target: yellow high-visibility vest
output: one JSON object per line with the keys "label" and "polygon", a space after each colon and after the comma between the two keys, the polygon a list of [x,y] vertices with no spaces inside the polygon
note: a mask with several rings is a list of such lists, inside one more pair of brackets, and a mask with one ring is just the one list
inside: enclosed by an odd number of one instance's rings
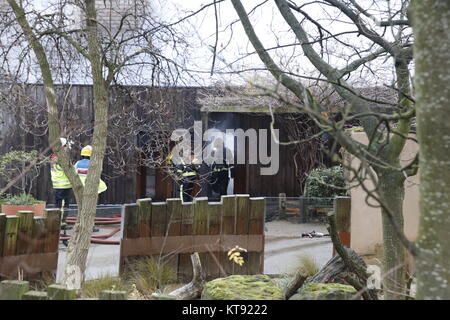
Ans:
{"label": "yellow high-visibility vest", "polygon": [[[75,168],[80,179],[84,187],[87,176],[90,161],[85,159],[86,160],[82,160],[78,161],[75,165]],[[98,190],[99,194],[107,190],[107,187],[105,182],[101,179],[100,180]],[[84,161],[83,165],[79,164]]]}
{"label": "yellow high-visibility vest", "polygon": [[[105,182],[101,179],[100,180],[99,186],[98,188],[98,192],[99,194],[107,190],[107,187]],[[87,176],[86,174],[79,174],[80,179],[84,187]]]}
{"label": "yellow high-visibility vest", "polygon": [[72,188],[71,184],[69,180],[65,174],[62,168],[57,164],[51,167],[51,176],[52,184],[54,189],[68,189]]}

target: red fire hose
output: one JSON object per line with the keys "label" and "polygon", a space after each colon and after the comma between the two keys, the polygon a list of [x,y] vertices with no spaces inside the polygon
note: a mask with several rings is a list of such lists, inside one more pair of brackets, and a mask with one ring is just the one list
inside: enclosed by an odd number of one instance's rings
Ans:
{"label": "red fire hose", "polygon": [[[95,225],[101,225],[120,224],[121,222],[121,218],[97,218],[96,216],[95,221]],[[77,220],[77,218],[75,217],[68,217],[67,216],[66,221],[68,224],[75,224]]]}
{"label": "red fire hose", "polygon": [[[106,234],[98,235],[92,235],[90,243],[100,244],[119,245],[121,241],[115,240],[103,240],[111,237],[120,231],[121,227],[120,226],[113,229],[110,233]],[[121,224],[121,219],[119,214],[113,216],[113,218],[109,218],[95,217],[95,225],[100,225]],[[69,224],[75,224],[77,219],[76,217],[67,217],[65,221]],[[60,238],[61,241],[68,240],[72,237],[61,233]]]}

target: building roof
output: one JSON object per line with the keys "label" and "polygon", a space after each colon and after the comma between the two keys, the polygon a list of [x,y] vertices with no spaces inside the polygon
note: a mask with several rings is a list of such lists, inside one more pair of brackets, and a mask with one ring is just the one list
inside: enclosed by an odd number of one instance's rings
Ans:
{"label": "building roof", "polygon": [[[251,113],[270,113],[271,110],[276,113],[302,113],[302,110],[292,105],[288,105],[275,98],[270,96],[261,89],[246,86],[224,87],[216,87],[200,90],[197,101],[201,106],[201,112],[228,112]],[[391,88],[378,86],[379,87],[368,87],[357,89],[360,96],[367,100],[368,105],[372,110],[386,113],[390,113],[394,111],[397,105],[398,95],[397,91]],[[309,88],[317,101],[328,108],[332,112],[337,112],[349,106],[348,102],[341,98],[334,89],[329,86],[324,88],[316,87]],[[299,99],[286,89],[280,90],[283,97],[300,105]]]}

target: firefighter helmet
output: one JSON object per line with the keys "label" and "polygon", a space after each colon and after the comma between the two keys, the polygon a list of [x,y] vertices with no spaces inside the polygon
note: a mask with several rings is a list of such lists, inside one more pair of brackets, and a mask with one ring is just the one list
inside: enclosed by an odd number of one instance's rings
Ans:
{"label": "firefighter helmet", "polygon": [[83,148],[82,148],[81,152],[81,156],[86,156],[90,157],[92,153],[92,147],[89,145],[88,145]]}

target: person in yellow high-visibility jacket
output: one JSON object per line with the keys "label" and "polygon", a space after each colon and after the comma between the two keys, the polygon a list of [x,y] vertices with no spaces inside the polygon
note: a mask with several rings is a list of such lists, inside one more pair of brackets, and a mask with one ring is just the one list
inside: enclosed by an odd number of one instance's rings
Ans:
{"label": "person in yellow high-visibility jacket", "polygon": [[64,199],[64,209],[69,208],[71,191],[72,186],[68,178],[64,172],[62,168],[58,163],[56,154],[52,154],[50,157],[51,173],[52,186],[55,191],[55,204],[56,208],[62,208],[62,202]]}
{"label": "person in yellow high-visibility jacket", "polygon": [[[69,208],[71,200],[71,192],[72,186],[68,178],[64,172],[62,168],[58,163],[58,159],[57,155],[53,153],[50,157],[51,177],[52,184],[55,194],[55,207],[61,210],[62,214],[61,229],[64,230],[64,235],[68,228],[66,223],[66,219],[69,212]],[[63,149],[66,151],[71,148],[71,142],[64,138],[60,138]],[[67,246],[67,240],[62,242]]]}
{"label": "person in yellow high-visibility jacket", "polygon": [[[92,148],[90,145],[86,145],[81,151],[81,160],[77,161],[75,165],[75,168],[80,179],[84,187],[90,164],[90,159],[92,152]],[[98,193],[101,193],[107,190],[107,186],[105,182],[101,179],[100,180],[98,191]]]}

